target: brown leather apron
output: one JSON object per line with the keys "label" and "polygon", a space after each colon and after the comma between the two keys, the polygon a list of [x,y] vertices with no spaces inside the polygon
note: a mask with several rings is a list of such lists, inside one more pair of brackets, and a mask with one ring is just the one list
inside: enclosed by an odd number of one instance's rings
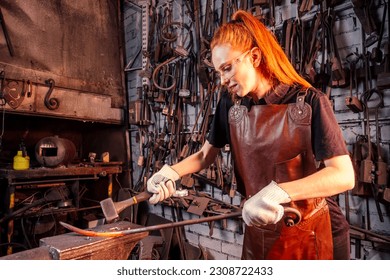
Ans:
{"label": "brown leather apron", "polygon": [[[295,180],[309,175],[317,171],[311,145],[311,107],[304,102],[305,92],[300,92],[297,97],[296,103],[277,105],[253,105],[248,113],[247,107],[237,103],[229,109],[229,121],[232,152],[239,191],[248,198],[256,193],[273,180],[278,183]],[[331,225],[328,207],[324,198],[319,198],[292,202],[285,206],[295,207],[302,213],[302,221],[294,227],[287,227],[282,220],[275,225],[269,225],[262,227],[246,227],[243,248],[242,259],[333,259],[333,251]]]}

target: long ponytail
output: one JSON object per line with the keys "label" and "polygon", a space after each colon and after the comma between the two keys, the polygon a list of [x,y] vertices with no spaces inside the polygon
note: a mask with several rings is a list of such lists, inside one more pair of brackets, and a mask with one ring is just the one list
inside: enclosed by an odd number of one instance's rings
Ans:
{"label": "long ponytail", "polygon": [[226,43],[231,45],[233,48],[245,51],[256,46],[260,49],[262,56],[262,60],[259,66],[260,70],[265,77],[271,80],[276,80],[281,83],[289,85],[295,84],[300,85],[304,88],[308,88],[312,85],[298,74],[289,60],[275,37],[266,27],[266,26],[251,14],[243,10],[239,10],[233,14],[232,21],[221,26],[215,33],[210,45],[211,50],[217,45]]}

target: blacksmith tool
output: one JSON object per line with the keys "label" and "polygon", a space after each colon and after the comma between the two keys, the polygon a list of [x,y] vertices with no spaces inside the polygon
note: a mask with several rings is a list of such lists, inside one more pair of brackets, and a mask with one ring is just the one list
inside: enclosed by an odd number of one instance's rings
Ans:
{"label": "blacksmith tool", "polygon": [[81,229],[74,226],[61,221],[59,222],[62,226],[71,231],[85,236],[96,237],[117,237],[135,233],[158,230],[176,227],[207,222],[226,219],[229,218],[237,217],[241,216],[241,211],[232,212],[227,214],[215,215],[201,218],[197,219],[193,219],[176,222],[169,223],[150,226],[130,229],[124,230],[119,230],[119,231],[114,228],[113,231],[96,231]]}
{"label": "blacksmith tool", "polygon": [[[130,229],[124,230],[117,230],[114,227],[112,231],[95,231],[87,229],[81,229],[79,228],[61,221],[59,222],[62,226],[71,231],[78,234],[86,236],[95,237],[117,237],[135,233],[158,230],[177,227],[214,221],[240,217],[242,214],[240,210],[232,211],[232,212],[223,214],[210,216],[201,218],[181,221],[169,223],[137,228]],[[297,225],[301,220],[301,214],[297,209],[289,207],[285,207],[285,215],[284,220],[285,224],[289,227]]]}
{"label": "blacksmith tool", "polygon": [[116,202],[115,202],[110,198],[105,199],[100,202],[101,207],[106,220],[109,223],[119,218],[119,213],[123,211],[125,209],[140,202],[145,201],[151,197],[152,195],[153,194],[145,191],[138,194],[128,199],[122,201]]}

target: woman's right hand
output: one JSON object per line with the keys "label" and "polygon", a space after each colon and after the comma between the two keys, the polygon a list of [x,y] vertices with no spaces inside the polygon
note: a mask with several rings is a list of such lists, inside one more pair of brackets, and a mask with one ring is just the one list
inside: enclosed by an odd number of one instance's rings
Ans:
{"label": "woman's right hand", "polygon": [[168,165],[166,164],[157,172],[150,177],[147,182],[147,191],[153,194],[148,201],[152,204],[155,204],[166,199],[170,197],[175,193],[176,189],[176,181],[180,179],[180,177],[178,173]]}

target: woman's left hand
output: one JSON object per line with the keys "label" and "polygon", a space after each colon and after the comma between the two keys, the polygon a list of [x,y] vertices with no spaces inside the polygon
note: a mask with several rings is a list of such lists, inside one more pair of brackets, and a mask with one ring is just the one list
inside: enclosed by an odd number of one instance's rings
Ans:
{"label": "woman's left hand", "polygon": [[280,221],[284,214],[284,207],[280,204],[290,202],[291,200],[287,192],[286,192],[275,182],[273,181],[265,187],[256,194],[248,199],[244,204],[242,214],[243,219],[247,226],[258,226],[270,224],[275,224]]}

